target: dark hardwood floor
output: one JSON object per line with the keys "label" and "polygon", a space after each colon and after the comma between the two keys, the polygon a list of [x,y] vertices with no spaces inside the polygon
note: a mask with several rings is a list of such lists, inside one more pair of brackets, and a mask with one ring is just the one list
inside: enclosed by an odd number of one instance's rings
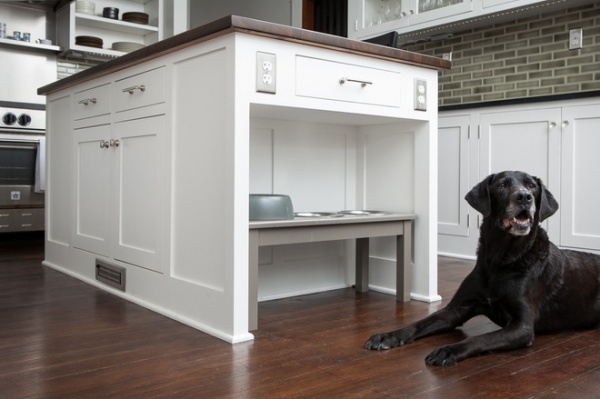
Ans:
{"label": "dark hardwood floor", "polygon": [[[43,236],[39,234],[0,235],[0,398],[145,398],[542,398],[600,398],[600,330],[566,332],[538,337],[531,348],[473,358],[447,368],[426,366],[423,359],[434,347],[497,328],[485,318],[477,318],[458,331],[418,341],[414,344],[388,351],[367,351],[361,347],[371,333],[390,329],[414,321],[439,308],[441,304],[429,304],[418,302],[396,303],[393,296],[373,292],[358,294],[348,289],[261,303],[259,307],[259,329],[253,342],[231,345],[40,265],[43,258]],[[471,268],[472,262],[440,258],[440,292],[446,302]]]}

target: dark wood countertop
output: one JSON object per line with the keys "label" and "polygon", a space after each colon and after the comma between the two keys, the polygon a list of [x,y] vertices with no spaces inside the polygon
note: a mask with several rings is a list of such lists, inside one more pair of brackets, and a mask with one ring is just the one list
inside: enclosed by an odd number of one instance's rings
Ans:
{"label": "dark wood countertop", "polygon": [[117,71],[211,39],[234,32],[240,32],[319,47],[407,64],[433,69],[449,69],[451,65],[449,61],[436,57],[429,56],[394,48],[382,46],[288,26],[266,22],[238,16],[228,16],[202,26],[195,28],[145,47],[141,49],[106,62],[38,89],[38,94],[46,95],[89,80],[112,73]]}

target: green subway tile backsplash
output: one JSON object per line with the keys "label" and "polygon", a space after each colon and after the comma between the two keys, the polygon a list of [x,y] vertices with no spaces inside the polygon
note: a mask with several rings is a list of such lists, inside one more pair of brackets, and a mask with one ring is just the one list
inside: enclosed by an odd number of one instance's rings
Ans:
{"label": "green subway tile backsplash", "polygon": [[[452,53],[452,69],[439,72],[439,105],[455,105],[472,103],[600,90],[600,0],[585,5],[481,28],[455,33],[450,39],[434,42],[424,42],[402,46],[403,49],[441,57],[446,53]],[[583,28],[583,49],[568,50],[569,29]]]}

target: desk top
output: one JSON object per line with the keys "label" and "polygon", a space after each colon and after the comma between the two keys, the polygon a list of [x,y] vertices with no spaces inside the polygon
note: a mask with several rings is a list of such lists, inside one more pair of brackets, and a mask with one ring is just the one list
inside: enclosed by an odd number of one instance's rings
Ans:
{"label": "desk top", "polygon": [[363,216],[346,215],[339,217],[297,217],[292,220],[260,221],[251,221],[249,224],[249,229],[260,229],[273,228],[317,226],[324,225],[338,225],[347,224],[370,223],[376,223],[400,221],[413,220],[417,219],[415,214],[386,213],[384,214],[378,214]]}
{"label": "desk top", "polygon": [[350,53],[433,69],[449,69],[452,64],[448,61],[440,58],[350,39],[333,35],[242,17],[231,15],[168,38],[133,52],[124,55],[55,82],[42,87],[38,89],[38,94],[45,95],[141,63],[178,50],[234,32],[243,33],[265,37]]}

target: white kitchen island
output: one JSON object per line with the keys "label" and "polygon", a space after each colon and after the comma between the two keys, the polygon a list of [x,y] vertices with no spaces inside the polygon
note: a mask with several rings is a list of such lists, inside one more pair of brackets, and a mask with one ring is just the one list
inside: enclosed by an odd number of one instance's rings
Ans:
{"label": "white kitchen island", "polygon": [[[445,60],[313,32],[234,16],[191,30],[39,89],[48,97],[46,265],[232,343],[252,340],[250,311],[256,298],[250,299],[248,195],[252,192],[291,194],[296,211],[336,211],[344,209],[376,209],[410,216],[413,226],[409,292],[413,300],[438,301],[436,248],[437,198],[437,69],[450,67]],[[315,257],[312,247],[302,247],[301,263],[309,267],[300,270],[285,252],[294,252],[294,246],[264,255],[276,264],[283,256],[282,270],[307,275],[302,292],[354,285],[354,240],[341,240],[333,248],[334,256]],[[395,293],[396,239],[371,238],[370,288]],[[269,278],[271,268],[257,278],[280,286]],[[319,277],[324,269],[338,271]],[[289,296],[299,292],[289,288]]]}

